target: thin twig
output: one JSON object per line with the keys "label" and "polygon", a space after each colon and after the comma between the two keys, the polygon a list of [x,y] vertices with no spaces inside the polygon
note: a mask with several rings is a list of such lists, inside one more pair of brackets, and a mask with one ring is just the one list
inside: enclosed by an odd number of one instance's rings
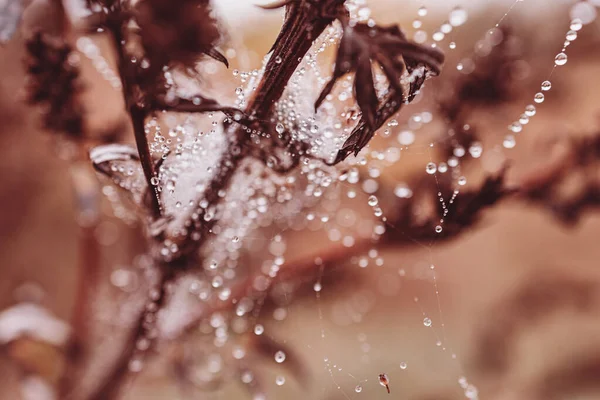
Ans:
{"label": "thin twig", "polygon": [[145,130],[145,119],[148,113],[144,109],[136,104],[133,91],[134,89],[131,82],[129,60],[127,59],[123,45],[124,38],[123,31],[123,26],[124,20],[115,16],[109,19],[107,25],[112,35],[118,60],[118,69],[123,89],[123,95],[126,108],[131,120],[134,132],[134,136],[140,159],[141,164],[148,187],[151,192],[151,210],[153,217],[158,218],[162,213],[160,202],[160,196],[156,182],[157,178],[157,173],[155,169],[155,165],[151,156]]}

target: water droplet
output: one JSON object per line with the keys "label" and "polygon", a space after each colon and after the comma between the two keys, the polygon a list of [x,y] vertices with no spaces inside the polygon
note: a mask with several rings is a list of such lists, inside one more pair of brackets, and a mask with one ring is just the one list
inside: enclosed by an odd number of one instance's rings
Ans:
{"label": "water droplet", "polygon": [[543,103],[545,98],[544,94],[541,93],[541,92],[537,92],[534,97],[534,101],[539,104],[539,103]]}
{"label": "water droplet", "polygon": [[514,136],[510,135],[506,135],[503,141],[503,146],[508,149],[511,149],[515,147],[516,143]]}
{"label": "water droplet", "polygon": [[472,399],[474,400],[478,398],[478,389],[473,385],[469,384],[466,388],[465,391],[465,395],[468,399]]}
{"label": "water droplet", "polygon": [[437,233],[441,233],[443,229],[441,225],[437,225],[435,228],[435,232]]}
{"label": "water droplet", "polygon": [[513,122],[509,127],[508,126],[509,130],[515,133],[518,133],[522,131],[522,125],[518,122]]}
{"label": "water droplet", "polygon": [[457,27],[462,25],[466,22],[468,18],[468,14],[466,10],[460,7],[456,7],[450,12],[449,17],[449,22],[452,26]]}
{"label": "water droplet", "polygon": [[582,25],[588,24],[594,21],[597,17],[597,11],[594,5],[587,1],[579,1],[573,5],[570,10],[570,16],[573,20],[578,19]]}
{"label": "water droplet", "polygon": [[577,39],[578,34],[577,31],[573,30],[569,30],[566,35],[566,39],[569,41],[573,41]]}
{"label": "water droplet", "polygon": [[415,140],[415,135],[412,131],[408,130],[402,130],[398,135],[397,139],[400,144],[403,145],[407,146],[413,144]]}
{"label": "water droplet", "polygon": [[274,358],[277,363],[281,363],[285,361],[286,358],[286,354],[282,351],[280,350],[275,353]]}
{"label": "water droplet", "polygon": [[426,172],[431,175],[431,174],[435,174],[437,171],[437,167],[435,163],[431,162],[426,165]]}
{"label": "water droplet", "polygon": [[461,187],[462,186],[466,185],[467,181],[466,177],[462,176],[458,178],[458,183]]}
{"label": "water droplet", "polygon": [[478,158],[481,157],[483,150],[483,145],[479,142],[475,142],[469,147],[469,151],[470,155],[474,158]]}
{"label": "water droplet", "polygon": [[519,122],[523,125],[528,124],[529,122],[529,116],[525,115],[527,114],[522,114],[519,119]]}
{"label": "water droplet", "polygon": [[525,109],[525,114],[530,117],[534,116],[536,113],[536,107],[533,105],[527,105]]}
{"label": "water droplet", "polygon": [[276,129],[277,133],[282,134],[285,130],[285,128],[283,124],[279,123],[276,125]]}
{"label": "water droplet", "polygon": [[260,335],[263,334],[264,330],[264,329],[263,325],[259,324],[256,324],[254,328],[254,332],[256,335]]}
{"label": "water droplet", "polygon": [[322,289],[322,284],[320,282],[316,282],[313,287],[314,291],[316,292],[320,292]]}
{"label": "water droplet", "polygon": [[277,376],[275,381],[278,386],[281,386],[285,384],[285,377],[283,376]]}
{"label": "water droplet", "polygon": [[355,392],[358,393],[362,392],[362,388],[363,389],[361,385],[357,385],[355,388]]}
{"label": "water droplet", "polygon": [[454,42],[450,42],[449,44],[449,48],[452,49],[456,49],[456,43]]}
{"label": "water droplet", "polygon": [[444,39],[445,35],[443,32],[439,31],[435,31],[432,35],[433,40],[436,41],[440,41]]}
{"label": "water droplet", "polygon": [[549,91],[551,89],[551,85],[552,86],[550,81],[546,80],[547,81],[542,82],[541,86],[541,90],[544,91]]}
{"label": "water droplet", "polygon": [[238,87],[235,89],[235,93],[238,95],[242,95],[243,93],[243,89],[242,87]]}
{"label": "water droplet", "polygon": [[175,180],[171,179],[168,179],[165,186],[167,190],[167,191],[172,192],[175,190],[175,186],[176,184]]}
{"label": "water droplet", "polygon": [[571,30],[577,31],[581,30],[583,25],[582,21],[578,18],[574,18],[571,22],[570,27]]}
{"label": "water droplet", "polygon": [[373,207],[377,205],[378,204],[378,200],[376,196],[372,195],[371,195],[368,200],[368,204]]}
{"label": "water droplet", "polygon": [[568,59],[567,55],[564,52],[558,53],[555,58],[555,63],[557,66],[561,66],[566,64]]}
{"label": "water droplet", "polygon": [[424,326],[429,327],[432,325],[432,322],[430,318],[424,318],[423,322]]}
{"label": "water droplet", "polygon": [[422,17],[426,16],[428,11],[426,7],[422,6],[418,9],[418,12],[417,12],[420,17]]}
{"label": "water droplet", "polygon": [[279,56],[278,55],[275,59],[275,63],[277,64],[281,64],[282,60],[283,59]]}
{"label": "water droplet", "polygon": [[408,198],[412,197],[412,190],[404,184],[398,184],[394,190],[394,193],[397,197],[402,198]]}
{"label": "water droplet", "polygon": [[413,40],[417,43],[424,43],[427,39],[428,35],[426,31],[422,30],[417,30],[413,35]]}
{"label": "water droplet", "polygon": [[152,177],[150,181],[152,185],[156,186],[159,184],[159,180],[158,177],[154,176],[155,177]]}
{"label": "water droplet", "polygon": [[405,370],[407,367],[407,363],[405,362],[401,362],[400,364],[400,368],[403,370]]}
{"label": "water droplet", "polygon": [[142,360],[138,358],[135,358],[129,361],[128,367],[130,371],[135,373],[140,372],[143,368],[143,362]]}

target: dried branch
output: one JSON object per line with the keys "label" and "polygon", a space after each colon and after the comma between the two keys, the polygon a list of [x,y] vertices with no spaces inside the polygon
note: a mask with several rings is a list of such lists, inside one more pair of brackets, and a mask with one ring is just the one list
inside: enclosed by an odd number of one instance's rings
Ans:
{"label": "dried branch", "polygon": [[584,279],[576,279],[564,276],[550,276],[544,273],[536,275],[497,303],[487,314],[491,314],[495,316],[477,335],[477,339],[472,364],[481,374],[492,374],[497,377],[508,372],[510,349],[514,344],[519,331],[562,309],[572,309],[579,312],[588,312],[593,307],[595,300],[595,294],[598,290],[597,283]]}
{"label": "dried branch", "polygon": [[571,225],[575,224],[583,213],[590,208],[598,208],[600,204],[600,132],[594,135],[572,139],[557,144],[558,153],[546,163],[539,166],[521,178],[520,184],[519,197],[523,200],[533,204],[538,204],[544,207],[554,214],[563,223]]}
{"label": "dried branch", "polygon": [[88,164],[80,162],[71,166],[71,174],[78,213],[77,217],[80,227],[79,263],[75,307],[71,324],[73,333],[67,348],[67,363],[59,387],[59,391],[62,397],[68,395],[77,383],[87,357],[85,346],[89,344],[92,307],[98,287],[101,269],[101,256],[100,247],[95,234],[100,215],[99,206],[99,187]]}
{"label": "dried branch", "polygon": [[503,27],[495,30],[484,39],[484,46],[491,46],[490,53],[474,59],[474,70],[465,75],[461,74],[443,94],[438,101],[438,109],[445,121],[451,141],[445,141],[444,152],[447,157],[453,156],[455,148],[460,147],[466,149],[480,140],[478,129],[471,123],[470,118],[476,108],[483,107],[496,106],[507,102],[515,97],[515,82],[514,65],[520,58],[522,54],[519,44],[519,40],[509,28]]}
{"label": "dried branch", "polygon": [[[479,187],[456,194],[449,177],[445,176],[438,181],[437,185],[432,186],[431,182],[423,181],[416,191],[421,197],[412,197],[398,200],[398,207],[397,216],[389,218],[385,239],[391,244],[419,241],[430,242],[454,238],[465,231],[479,221],[482,212],[515,192],[515,190],[506,188],[504,183],[507,170],[506,166],[495,175],[488,176]],[[423,215],[423,206],[426,201],[434,205],[431,215]],[[439,200],[440,196],[445,199],[445,210]]]}

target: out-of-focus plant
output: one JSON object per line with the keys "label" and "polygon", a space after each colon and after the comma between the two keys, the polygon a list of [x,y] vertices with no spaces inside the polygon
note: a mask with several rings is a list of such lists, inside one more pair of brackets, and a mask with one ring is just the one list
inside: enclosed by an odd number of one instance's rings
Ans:
{"label": "out-of-focus plant", "polygon": [[[166,362],[184,391],[208,390],[234,375],[259,397],[265,392],[256,367],[264,357],[273,358],[300,379],[306,379],[305,368],[291,349],[262,334],[263,325],[254,325],[272,285],[349,258],[349,252],[336,250],[287,265],[284,255],[285,243],[279,234],[270,242],[268,259],[260,266],[247,266],[242,245],[252,241],[249,232],[262,228],[288,229],[303,210],[325,201],[340,204],[334,181],[356,183],[368,144],[380,128],[397,122],[392,119],[403,105],[415,100],[428,78],[440,74],[445,55],[436,47],[410,41],[398,26],[380,26],[362,12],[358,2],[339,0],[287,0],[268,5],[264,9],[286,8],[283,25],[261,69],[238,74],[245,85],[235,89],[237,101],[231,105],[207,95],[207,79],[202,69],[228,67],[227,52],[220,52],[221,28],[208,0],[87,0],[82,17],[69,16],[61,0],[48,2],[57,20],[52,30],[36,30],[27,38],[27,101],[40,109],[44,126],[76,146],[71,175],[77,196],[83,256],[72,333],[62,335],[61,378],[49,377],[61,398],[105,400],[118,397],[128,377],[143,368],[146,359],[156,354]],[[368,202],[379,219],[352,247],[357,253],[377,244],[394,246],[453,238],[479,221],[482,211],[509,197],[546,204],[565,221],[574,221],[582,208],[598,204],[597,182],[584,188],[571,200],[549,201],[557,180],[534,174],[515,187],[505,187],[506,166],[468,190],[460,191],[458,159],[467,151],[476,159],[481,152],[480,131],[469,123],[469,115],[478,104],[496,105],[509,99],[511,89],[509,31],[493,31],[491,53],[472,73],[453,82],[451,91],[435,100],[444,122],[444,141],[438,153],[449,162],[427,167],[430,173],[452,171],[433,181],[415,178],[411,188],[397,188],[390,215],[383,218],[378,197],[371,195]],[[99,187],[87,174],[90,162],[105,185],[102,191],[120,210],[114,214],[142,226],[147,250],[135,259],[136,271],[117,270],[111,276],[112,284],[125,292],[118,295],[98,283],[99,251],[91,232],[98,220]],[[79,67],[85,55],[114,89],[121,93],[136,147],[126,144],[127,126],[107,126],[100,134],[91,134],[82,97],[86,90]],[[571,147],[569,166],[582,167],[598,160],[597,138]],[[100,323],[120,331],[119,341],[111,355],[103,354],[93,337]],[[19,2],[10,2],[0,28],[0,41],[10,37],[20,17]],[[115,66],[105,59],[94,41],[93,35],[110,36]],[[322,71],[320,55],[333,46],[336,54],[330,78]],[[119,303],[117,317],[96,315],[113,296]],[[37,308],[34,316],[69,331]]]}

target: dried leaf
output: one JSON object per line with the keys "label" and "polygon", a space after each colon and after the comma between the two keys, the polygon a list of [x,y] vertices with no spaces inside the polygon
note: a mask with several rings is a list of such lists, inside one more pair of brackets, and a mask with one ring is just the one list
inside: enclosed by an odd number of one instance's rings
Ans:
{"label": "dried leaf", "polygon": [[[400,200],[398,217],[390,219],[390,228],[386,233],[388,242],[397,243],[406,240],[405,232],[409,233],[411,241],[444,240],[455,237],[479,221],[483,211],[516,191],[505,187],[505,181],[507,166],[495,175],[488,176],[479,187],[460,193],[452,203],[448,202],[446,215],[441,207],[439,207],[438,192],[445,198],[450,198],[454,190],[449,181],[442,180],[438,181],[439,185],[429,189],[423,188],[419,189],[436,205],[435,212],[425,218],[416,216],[415,210],[420,207],[423,199],[412,198]],[[440,219],[444,219],[443,230],[439,233],[434,230]]]}
{"label": "dried leaf", "polygon": [[[356,154],[368,143],[375,131],[394,113],[398,110],[403,102],[412,100],[427,77],[439,74],[444,57],[438,49],[421,46],[408,40],[397,26],[383,27],[371,27],[364,23],[353,25],[342,19],[343,35],[338,50],[334,71],[331,79],[325,86],[315,103],[315,110],[319,107],[333,88],[336,82],[347,73],[355,72],[354,93],[358,105],[362,113],[361,120],[338,154],[334,164],[343,161],[352,151]],[[373,79],[372,62],[378,62],[389,81],[388,91],[380,102],[378,98]],[[400,81],[405,69],[412,75],[408,79],[408,92],[404,100],[404,90]],[[420,74],[419,67],[424,67]]]}

